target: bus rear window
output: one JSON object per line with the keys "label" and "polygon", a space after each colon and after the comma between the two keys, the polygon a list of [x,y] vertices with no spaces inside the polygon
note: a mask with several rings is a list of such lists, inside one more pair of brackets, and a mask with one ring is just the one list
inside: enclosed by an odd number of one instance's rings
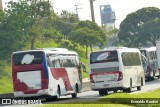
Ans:
{"label": "bus rear window", "polygon": [[118,60],[118,56],[117,51],[105,51],[101,52],[95,52],[91,53],[90,57],[90,61],[91,65],[93,63],[108,62],[117,62]]}
{"label": "bus rear window", "polygon": [[42,58],[43,52],[23,52],[21,53],[17,53],[13,54],[13,59],[14,65],[18,65],[16,66],[23,65],[28,65],[37,64],[41,64],[42,62]]}

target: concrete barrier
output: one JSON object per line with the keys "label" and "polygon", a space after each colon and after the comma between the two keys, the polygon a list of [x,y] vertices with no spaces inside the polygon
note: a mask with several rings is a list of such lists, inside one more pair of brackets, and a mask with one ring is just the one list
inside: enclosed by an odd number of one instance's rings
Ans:
{"label": "concrete barrier", "polygon": [[85,78],[84,80],[83,78],[82,85],[82,92],[88,91],[91,90],[90,86],[90,82],[89,78]]}

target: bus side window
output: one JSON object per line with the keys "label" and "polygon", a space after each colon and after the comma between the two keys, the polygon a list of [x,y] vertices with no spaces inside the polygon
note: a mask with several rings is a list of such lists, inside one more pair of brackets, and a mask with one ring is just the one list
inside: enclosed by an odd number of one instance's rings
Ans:
{"label": "bus side window", "polygon": [[55,67],[56,62],[54,61],[56,60],[52,60],[52,67]]}
{"label": "bus side window", "polygon": [[61,60],[57,59],[55,61],[55,66],[56,68],[59,67],[57,68],[62,67],[60,65],[60,61]]}
{"label": "bus side window", "polygon": [[49,67],[52,67],[52,63],[49,57],[51,56],[47,55],[47,63]]}
{"label": "bus side window", "polygon": [[63,64],[62,62],[63,66],[64,67],[68,67],[68,61],[65,59],[63,59]]}
{"label": "bus side window", "polygon": [[127,53],[123,52],[122,55],[122,59],[124,66],[127,65],[128,61],[127,59],[128,59]]}

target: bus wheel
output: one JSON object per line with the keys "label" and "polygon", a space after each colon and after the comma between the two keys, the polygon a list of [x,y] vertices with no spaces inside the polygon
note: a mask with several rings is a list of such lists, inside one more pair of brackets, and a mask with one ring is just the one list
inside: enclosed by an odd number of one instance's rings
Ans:
{"label": "bus wheel", "polygon": [[141,76],[141,85],[140,87],[139,85],[137,88],[137,90],[141,90],[141,87],[142,85],[143,86],[143,78]]}
{"label": "bus wheel", "polygon": [[60,87],[58,86],[57,90],[57,94],[55,98],[55,100],[59,100],[60,98],[61,92],[60,91]]}
{"label": "bus wheel", "polygon": [[78,89],[78,85],[76,83],[75,91],[76,92],[72,94],[72,98],[76,98],[77,97]]}
{"label": "bus wheel", "polygon": [[99,94],[100,96],[107,95],[108,94],[108,90],[99,90]]}
{"label": "bus wheel", "polygon": [[125,93],[127,93],[127,89],[125,89],[121,90]]}
{"label": "bus wheel", "polygon": [[132,79],[130,79],[130,86],[127,90],[128,93],[131,93],[132,91]]}
{"label": "bus wheel", "polygon": [[116,89],[112,91],[115,93],[117,93],[118,90]]}
{"label": "bus wheel", "polygon": [[159,69],[159,74],[158,78],[160,78],[160,71]]}

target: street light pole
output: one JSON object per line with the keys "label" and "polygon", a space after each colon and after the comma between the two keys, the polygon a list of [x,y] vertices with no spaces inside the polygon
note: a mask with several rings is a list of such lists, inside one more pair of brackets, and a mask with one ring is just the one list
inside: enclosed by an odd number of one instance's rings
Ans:
{"label": "street light pole", "polygon": [[91,12],[92,22],[95,22],[94,9],[93,2],[96,0],[90,0],[90,6]]}

